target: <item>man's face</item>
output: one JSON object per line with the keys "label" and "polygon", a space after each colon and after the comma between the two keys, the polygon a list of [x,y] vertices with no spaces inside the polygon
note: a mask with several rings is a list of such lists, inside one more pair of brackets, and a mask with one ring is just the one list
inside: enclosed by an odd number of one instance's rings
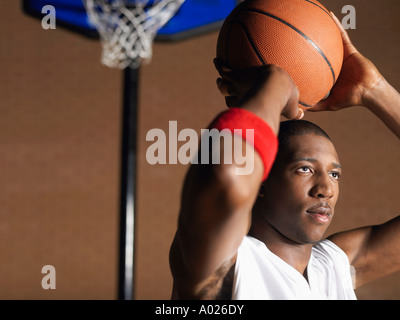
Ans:
{"label": "man's face", "polygon": [[280,156],[276,165],[265,183],[265,196],[263,200],[263,215],[270,225],[283,236],[296,243],[315,243],[321,240],[332,219],[339,192],[339,180],[341,173],[341,168],[336,151],[331,141],[325,137],[312,134],[296,136],[290,138],[287,152]]}

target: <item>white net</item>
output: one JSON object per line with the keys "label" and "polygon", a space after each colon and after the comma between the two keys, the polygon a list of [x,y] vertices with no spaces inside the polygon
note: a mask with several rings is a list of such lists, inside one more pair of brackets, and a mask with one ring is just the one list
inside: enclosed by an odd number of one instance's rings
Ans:
{"label": "white net", "polygon": [[152,45],[157,32],[164,24],[170,20],[185,0],[83,0],[86,9],[90,20],[96,27],[100,35],[102,47],[102,56],[101,60],[103,64],[109,67],[123,69],[127,67],[135,68],[139,67],[141,63],[150,61],[152,54]]}

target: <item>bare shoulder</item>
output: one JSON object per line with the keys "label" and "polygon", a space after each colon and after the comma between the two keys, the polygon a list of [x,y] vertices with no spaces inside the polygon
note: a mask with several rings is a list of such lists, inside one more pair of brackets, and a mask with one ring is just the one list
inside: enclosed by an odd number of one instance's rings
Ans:
{"label": "bare shoulder", "polygon": [[355,260],[363,251],[367,242],[369,235],[371,231],[371,227],[363,227],[359,228],[336,233],[327,238],[334,243],[345,252],[348,257],[351,265]]}

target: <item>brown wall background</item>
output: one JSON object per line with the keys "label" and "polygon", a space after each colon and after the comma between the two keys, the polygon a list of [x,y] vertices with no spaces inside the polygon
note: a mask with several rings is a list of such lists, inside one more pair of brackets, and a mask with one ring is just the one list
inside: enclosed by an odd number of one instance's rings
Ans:
{"label": "brown wall background", "polygon": [[[119,173],[122,73],[100,65],[100,44],[60,29],[43,31],[39,21],[22,15],[18,0],[1,0],[0,6],[0,299],[117,299]],[[142,67],[140,74],[139,150],[138,168],[136,256],[136,299],[169,299],[172,282],[168,265],[168,250],[175,231],[182,182],[188,167],[181,165],[148,165],[144,154],[151,143],[146,141],[146,133],[155,127],[168,131],[168,121],[178,120],[178,129],[191,128],[201,131],[218,112],[224,109],[224,103],[215,86],[216,73],[212,64],[217,36],[217,32],[174,44],[155,43],[152,62]],[[336,113],[307,114],[306,119],[313,121],[326,130],[334,140],[344,168],[340,199],[330,233],[363,225],[381,223],[399,214],[400,158],[399,140],[372,114],[359,106]],[[340,18],[345,15],[340,12],[344,5],[353,4],[357,11],[357,29],[350,31],[350,35],[361,52],[373,61],[394,87],[400,90],[400,44],[398,40],[400,4],[397,0],[328,0],[320,1]],[[400,299],[400,273],[376,281],[356,291],[360,299]],[[56,290],[43,290],[41,268],[49,264],[56,268]]]}

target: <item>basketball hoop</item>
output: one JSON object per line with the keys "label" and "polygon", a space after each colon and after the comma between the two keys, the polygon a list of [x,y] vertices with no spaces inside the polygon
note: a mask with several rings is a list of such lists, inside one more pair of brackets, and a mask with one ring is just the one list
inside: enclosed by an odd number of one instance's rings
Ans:
{"label": "basketball hoop", "polygon": [[152,46],[156,33],[164,24],[168,22],[180,7],[185,0],[83,0],[87,12],[90,20],[96,27],[100,35],[102,47],[102,56],[101,60],[103,64],[109,67],[123,69],[127,67],[138,68],[142,62],[149,62],[152,56]]}

